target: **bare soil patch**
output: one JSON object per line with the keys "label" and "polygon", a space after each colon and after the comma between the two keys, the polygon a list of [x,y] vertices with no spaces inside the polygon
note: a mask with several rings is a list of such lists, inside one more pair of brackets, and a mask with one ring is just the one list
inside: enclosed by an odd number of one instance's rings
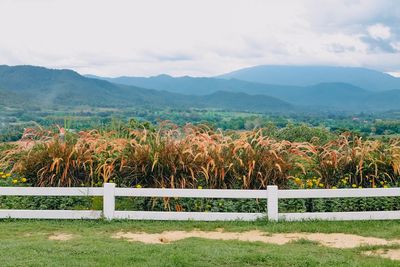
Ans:
{"label": "bare soil patch", "polygon": [[362,254],[364,254],[370,256],[378,256],[391,259],[392,260],[400,260],[400,249],[377,249],[379,250],[367,251]]}
{"label": "bare soil patch", "polygon": [[72,234],[62,233],[58,233],[51,235],[47,238],[50,240],[63,241],[67,241],[73,239],[74,236]]}
{"label": "bare soil patch", "polygon": [[161,233],[129,232],[117,232],[112,237],[114,238],[151,244],[168,244],[168,243],[192,237],[217,240],[235,240],[251,242],[259,242],[282,245],[291,242],[303,239],[317,242],[324,246],[335,248],[353,248],[361,246],[385,245],[400,244],[400,240],[390,240],[372,237],[365,237],[356,235],[339,233],[331,233],[327,234],[323,233],[278,233],[270,234],[256,230],[244,232],[224,232],[222,228],[215,231],[203,231],[195,230],[187,232],[188,231],[165,231]]}

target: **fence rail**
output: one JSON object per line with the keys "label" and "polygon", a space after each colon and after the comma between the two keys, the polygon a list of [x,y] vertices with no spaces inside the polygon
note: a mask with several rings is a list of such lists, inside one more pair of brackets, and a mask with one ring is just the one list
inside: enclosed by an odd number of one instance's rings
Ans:
{"label": "fence rail", "polygon": [[[347,189],[334,189],[278,190],[278,186],[268,186],[266,190],[241,190],[197,189],[167,189],[145,188],[116,188],[114,183],[105,183],[103,188],[81,187],[77,188],[53,187],[0,187],[0,196],[103,196],[103,211],[85,210],[0,210],[0,218],[47,219],[95,219],[104,218],[108,220],[117,219],[150,220],[191,220],[208,221],[231,220],[254,220],[266,217],[270,221],[286,220],[290,221],[315,219],[324,220],[371,220],[400,219],[400,211],[374,211],[352,212],[278,213],[278,199],[310,198],[340,198],[363,197],[400,197],[400,188]],[[121,211],[115,210],[115,197],[170,197],[193,198],[222,198],[245,199],[267,199],[267,214],[259,213],[213,212],[173,212],[139,211]]]}

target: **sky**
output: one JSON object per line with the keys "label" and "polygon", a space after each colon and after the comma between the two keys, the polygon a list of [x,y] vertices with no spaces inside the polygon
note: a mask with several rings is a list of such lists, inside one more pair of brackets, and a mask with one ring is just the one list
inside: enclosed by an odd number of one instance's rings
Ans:
{"label": "sky", "polygon": [[220,0],[44,0],[0,0],[0,64],[15,65],[28,64],[48,67],[73,69],[82,74],[91,74],[112,77],[124,75],[133,76],[151,76],[163,73],[175,76],[212,76],[255,65],[326,65],[367,67],[400,76],[400,0]]}

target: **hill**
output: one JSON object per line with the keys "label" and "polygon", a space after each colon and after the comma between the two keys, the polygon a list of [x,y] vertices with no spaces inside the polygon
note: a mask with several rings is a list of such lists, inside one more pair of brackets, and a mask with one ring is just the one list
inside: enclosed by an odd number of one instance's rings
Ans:
{"label": "hill", "polygon": [[170,107],[184,108],[195,107],[220,108],[231,110],[249,111],[249,110],[261,112],[268,111],[285,110],[291,107],[291,105],[273,97],[265,96],[258,97],[245,94],[235,94],[224,92],[218,92],[217,97],[221,99],[216,101],[216,95],[212,94],[208,96],[192,96],[159,90],[146,89],[136,86],[121,85],[98,79],[85,77],[71,70],[59,70],[33,66],[9,66],[1,65],[0,70],[0,90],[1,102],[7,105],[16,105],[28,107],[37,106],[49,108],[82,106],[103,107],[118,107],[122,108],[135,107],[157,108]]}
{"label": "hill", "polygon": [[280,85],[274,84],[267,84],[244,81],[236,79],[226,79],[203,77],[173,77],[166,75],[161,75],[152,77],[127,77],[107,78],[97,77],[97,78],[120,84],[131,85],[189,95],[206,95],[222,91],[237,93],[244,93],[250,95],[262,95],[277,98],[296,106],[309,109],[326,109],[346,111],[372,111],[398,109],[397,101],[400,101],[400,90],[381,91],[381,92],[370,91],[351,84],[339,82],[321,83],[309,86]]}
{"label": "hill", "polygon": [[377,71],[364,68],[344,67],[322,66],[298,66],[262,65],[241,69],[225,74],[218,76],[218,78],[231,79],[233,78],[251,82],[282,85],[303,86],[309,86],[321,83],[347,83],[367,90],[376,91],[383,91],[387,90],[400,89],[400,79],[392,76],[388,74]]}

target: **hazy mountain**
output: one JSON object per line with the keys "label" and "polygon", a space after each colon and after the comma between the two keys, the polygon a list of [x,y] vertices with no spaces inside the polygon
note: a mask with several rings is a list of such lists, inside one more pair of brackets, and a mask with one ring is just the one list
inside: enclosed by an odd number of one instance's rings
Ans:
{"label": "hazy mountain", "polygon": [[115,83],[138,86],[147,88],[191,95],[205,95],[221,91],[226,91],[238,93],[245,93],[251,95],[264,95],[274,97],[301,107],[324,108],[324,107],[336,110],[347,110],[351,111],[372,110],[380,110],[397,109],[399,105],[395,102],[400,100],[395,89],[391,94],[384,92],[374,92],[366,90],[351,84],[338,82],[333,83],[321,83],[309,86],[278,85],[274,84],[265,84],[232,79],[184,77],[173,77],[166,75],[160,75],[152,77],[129,77],[107,78],[98,77]]}
{"label": "hazy mountain", "polygon": [[0,102],[6,105],[37,106],[48,108],[86,105],[97,107],[119,107],[123,108],[130,107],[185,107],[200,107],[221,108],[229,110],[252,111],[282,111],[292,108],[290,104],[270,96],[253,96],[246,94],[236,94],[225,92],[215,92],[208,96],[192,96],[157,90],[146,89],[134,86],[121,85],[102,80],[82,76],[72,70],[56,70],[32,66],[4,66],[0,67]]}
{"label": "hazy mountain", "polygon": [[290,111],[294,109],[293,106],[286,102],[270,96],[262,95],[251,95],[244,93],[236,93],[223,91],[219,91],[212,94],[203,96],[198,96],[194,99],[198,99],[198,104],[205,106],[218,107],[223,109],[234,110],[241,110],[246,111],[257,112],[278,111],[276,112]]}
{"label": "hazy mountain", "polygon": [[387,90],[400,89],[400,79],[392,76],[388,74],[377,71],[364,68],[343,67],[321,66],[294,66],[265,65],[241,69],[219,76],[219,78],[230,79],[238,79],[251,82],[282,85],[305,86],[309,86],[321,83],[348,83],[358,87],[373,91],[383,91]]}
{"label": "hazy mountain", "polygon": [[400,97],[400,90],[392,90],[373,92],[348,83],[321,83],[309,86],[276,85],[251,82],[234,79],[180,77],[176,78],[164,75],[147,78],[136,77],[130,78],[125,76],[123,82],[135,85],[124,85],[82,76],[72,70],[55,70],[31,66],[0,66],[0,105],[19,105],[27,108],[32,106],[46,108],[70,107],[81,106],[130,108],[134,107],[157,108],[169,107],[184,108],[194,107],[205,108],[216,108],[228,110],[262,112],[278,112],[327,109],[332,110],[355,111],[369,111],[399,109]]}
{"label": "hazy mountain", "polygon": [[[265,84],[261,84],[248,82],[234,79],[228,80],[204,77],[192,77],[188,76],[180,77],[174,77],[163,74],[158,76],[148,77],[129,77],[125,76],[121,77],[113,78],[100,77],[91,75],[86,76],[105,80],[119,84],[136,86],[178,93],[192,95],[205,95],[220,91],[239,92],[244,92],[250,94],[265,94],[266,86]],[[274,84],[272,88],[277,88]]]}
{"label": "hazy mountain", "polygon": [[130,104],[130,105],[156,102],[153,96],[158,96],[160,92],[152,92],[146,89],[116,85],[105,81],[94,79],[86,78],[71,70],[52,70],[41,67],[27,66],[16,66],[12,67],[6,66],[0,66],[0,89],[11,91],[20,98],[27,99],[32,103],[47,106],[55,106],[59,105],[74,106],[79,105],[102,106],[118,106]]}

